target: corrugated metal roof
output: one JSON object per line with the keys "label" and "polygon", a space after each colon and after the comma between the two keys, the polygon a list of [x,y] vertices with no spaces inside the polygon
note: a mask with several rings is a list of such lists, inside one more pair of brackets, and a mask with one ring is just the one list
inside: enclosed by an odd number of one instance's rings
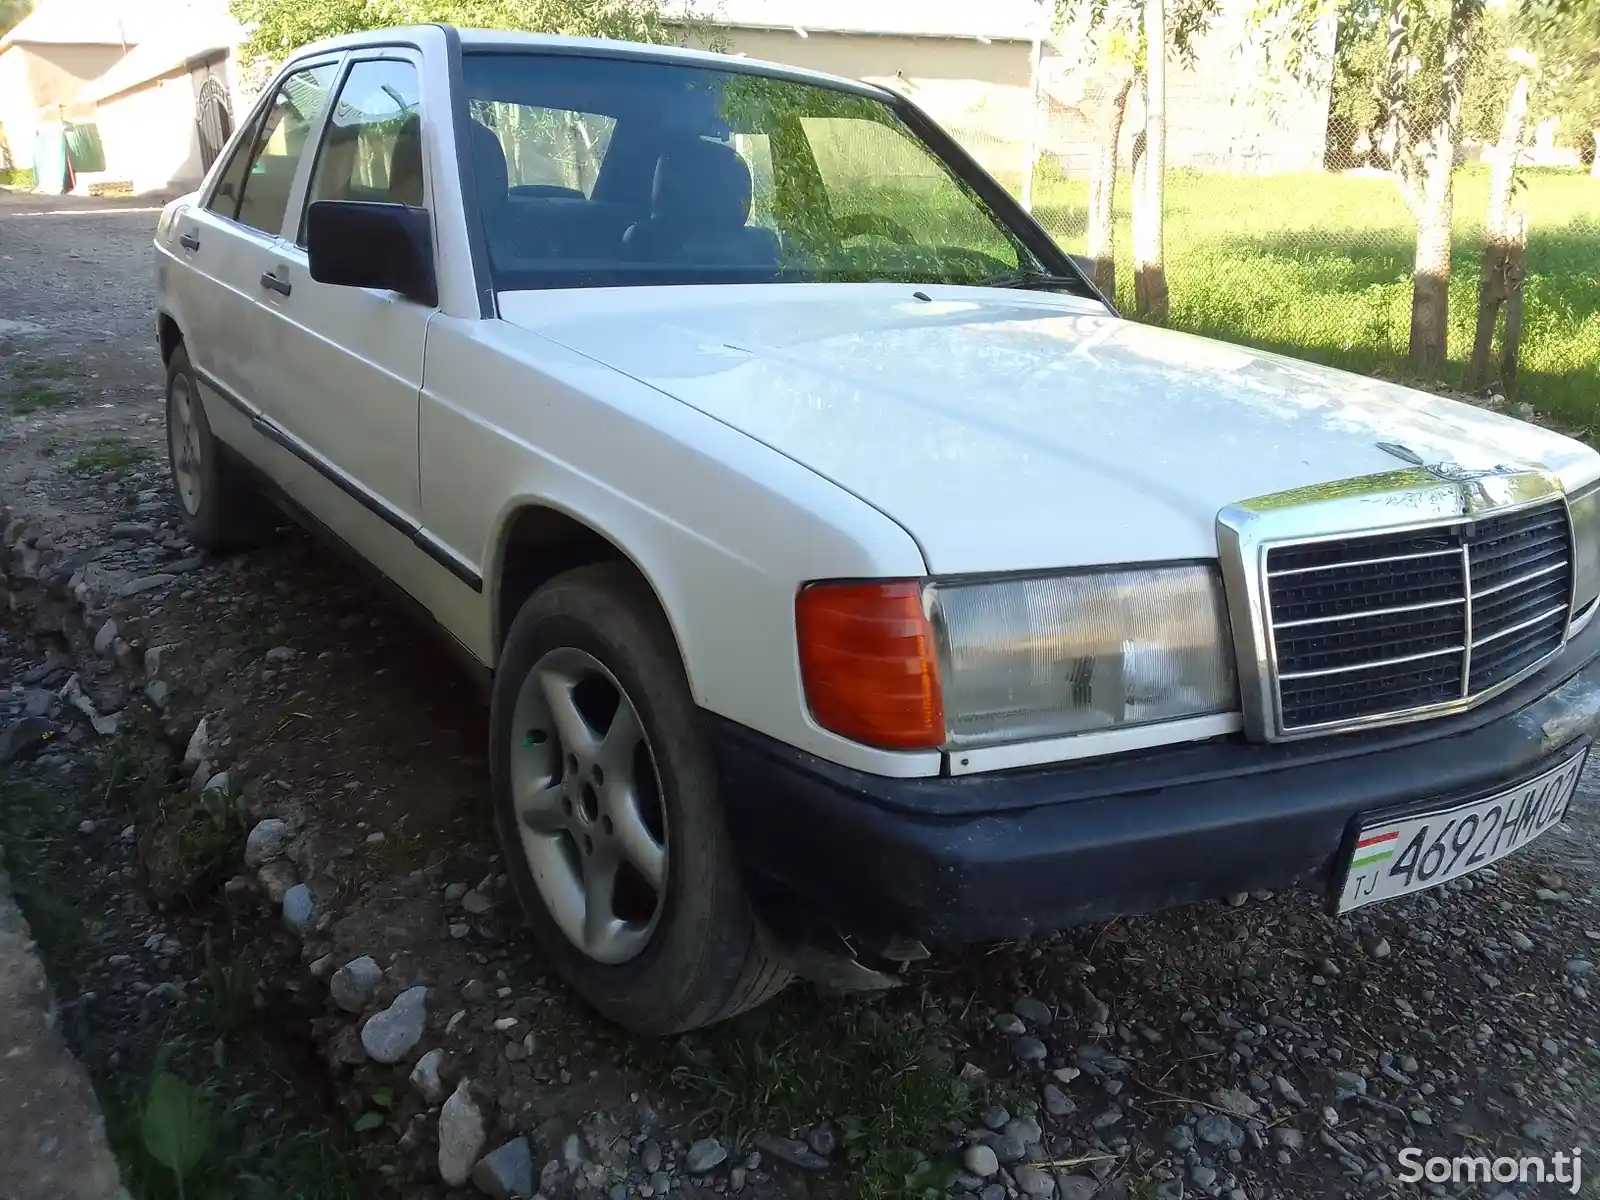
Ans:
{"label": "corrugated metal roof", "polygon": [[711,25],[738,28],[798,29],[815,32],[1001,40],[1031,40],[1039,31],[1048,35],[1048,22],[1054,7],[1035,0],[862,0],[714,0],[710,6],[690,0],[666,0],[664,15],[689,15]]}

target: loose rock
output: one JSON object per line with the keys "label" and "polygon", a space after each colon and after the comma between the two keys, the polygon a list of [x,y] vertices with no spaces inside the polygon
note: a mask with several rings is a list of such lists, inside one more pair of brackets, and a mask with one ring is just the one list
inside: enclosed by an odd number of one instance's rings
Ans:
{"label": "loose rock", "polygon": [[427,1052],[419,1058],[409,1076],[409,1082],[429,1105],[437,1104],[444,1095],[444,1087],[441,1072],[447,1060],[446,1052],[442,1049],[437,1048]]}
{"label": "loose rock", "polygon": [[1047,1113],[1053,1116],[1060,1117],[1069,1116],[1076,1111],[1076,1104],[1069,1098],[1055,1084],[1046,1084],[1042,1090],[1042,1096]]}
{"label": "loose rock", "polygon": [[1023,1194],[1031,1197],[1042,1198],[1053,1196],[1056,1190],[1055,1179],[1048,1173],[1029,1165],[1021,1165],[1013,1169],[1013,1176],[1018,1188]]}
{"label": "loose rock", "polygon": [[387,1009],[370,1017],[362,1027],[361,1041],[368,1054],[379,1063],[394,1064],[405,1058],[421,1039],[425,1027],[427,989],[421,985],[405,990]]}
{"label": "loose rock", "polygon": [[523,1200],[533,1195],[534,1188],[532,1159],[529,1144],[525,1137],[518,1137],[487,1155],[477,1163],[470,1176],[472,1184],[481,1192],[497,1200]]}
{"label": "loose rock", "polygon": [[812,1150],[824,1158],[832,1158],[837,1149],[838,1139],[833,1129],[827,1126],[818,1126],[806,1132],[806,1140]]}
{"label": "loose rock", "polygon": [[831,1164],[803,1141],[765,1134],[756,1138],[756,1145],[763,1152],[801,1169],[811,1171],[826,1171]]}
{"label": "loose rock", "polygon": [[1012,1046],[1012,1053],[1019,1062],[1027,1063],[1043,1061],[1048,1055],[1048,1051],[1043,1042],[1035,1037],[1025,1036],[1014,1039]]}
{"label": "loose rock", "polygon": [[486,1134],[483,1114],[473,1098],[467,1080],[462,1080],[442,1108],[439,1121],[439,1140],[438,1165],[441,1178],[448,1186],[460,1187],[468,1181],[484,1145]]}
{"label": "loose rock", "polygon": [[13,722],[0,732],[0,765],[5,765],[32,756],[50,737],[54,731],[53,725],[43,717],[29,716]]}
{"label": "loose rock", "polygon": [[1013,1002],[1012,1011],[1031,1026],[1048,1026],[1053,1018],[1049,1006],[1042,1001],[1032,996],[1021,996]]}
{"label": "loose rock", "polygon": [[315,919],[315,902],[309,887],[302,882],[289,888],[284,895],[282,902],[282,916],[285,923],[295,934],[303,934],[310,929]]}
{"label": "loose rock", "polygon": [[993,1149],[986,1145],[976,1144],[967,1147],[963,1157],[964,1168],[975,1176],[985,1178],[995,1175],[999,1169],[998,1159]]}
{"label": "loose rock", "polygon": [[290,828],[290,822],[271,817],[255,823],[256,827],[250,830],[250,837],[245,837],[245,867],[257,867],[276,858],[282,858],[283,851],[287,850],[295,831]]}
{"label": "loose rock", "polygon": [[330,994],[335,1004],[346,1012],[359,1013],[366,1007],[384,976],[383,970],[371,956],[363,956],[345,964],[334,973],[330,981]]}
{"label": "loose rock", "polygon": [[685,1157],[685,1166],[692,1174],[703,1174],[713,1169],[727,1159],[727,1149],[715,1138],[706,1138],[694,1142],[690,1147]]}
{"label": "loose rock", "polygon": [[1195,1135],[1199,1140],[1226,1150],[1240,1148],[1244,1144],[1244,1132],[1228,1117],[1220,1113],[1207,1113],[1195,1123]]}
{"label": "loose rock", "polygon": [[196,726],[187,745],[182,762],[183,767],[191,771],[209,757],[209,742],[208,719],[203,717]]}

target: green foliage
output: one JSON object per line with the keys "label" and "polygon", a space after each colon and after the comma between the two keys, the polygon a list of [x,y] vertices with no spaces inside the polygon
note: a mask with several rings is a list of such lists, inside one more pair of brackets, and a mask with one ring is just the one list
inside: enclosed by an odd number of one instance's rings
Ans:
{"label": "green foliage", "polygon": [[103,1094],[108,1137],[122,1169],[123,1180],[133,1200],[349,1200],[367,1200],[376,1195],[374,1166],[365,1162],[347,1137],[330,1128],[297,1131],[286,1127],[280,1112],[263,1109],[263,1096],[236,1094],[224,1078],[210,1077],[196,1087],[162,1065],[177,1047],[163,1046],[150,1088],[141,1095]]}
{"label": "green foliage", "polygon": [[602,37],[657,43],[675,40],[672,32],[662,23],[657,0],[230,0],[231,13],[251,31],[244,53],[277,61],[299,46],[319,39],[374,28],[440,22],[462,26]]}
{"label": "green foliage", "polygon": [[4,35],[30,13],[33,7],[33,0],[0,0],[0,36]]}
{"label": "green foliage", "polygon": [[[1145,67],[1144,0],[1126,3],[1109,0],[1054,0],[1054,26],[1058,31],[1071,28],[1080,36],[1097,39],[1107,55],[1130,63],[1141,75]],[[1220,0],[1167,0],[1165,15],[1169,57],[1175,57],[1184,67],[1193,67],[1196,60],[1196,44],[1220,9]]]}
{"label": "green foliage", "polygon": [[[1166,267],[1172,291],[1170,326],[1382,377],[1413,380],[1406,365],[1415,225],[1393,185],[1384,178],[1305,173],[1268,176],[1217,175],[1175,170],[1168,173]],[[1519,173],[1526,186],[1518,206],[1531,217],[1520,398],[1567,431],[1600,433],[1600,288],[1600,184],[1578,171],[1524,168]],[[1490,171],[1485,165],[1457,169],[1447,366],[1440,377],[1419,382],[1459,387],[1472,342]],[[1087,182],[1042,176],[1035,188],[1035,214],[1067,250],[1080,251],[1087,212]],[[1117,238],[1128,237],[1128,201],[1119,197]],[[1131,265],[1125,264],[1118,286],[1125,301],[1132,292]]]}
{"label": "green foliage", "polygon": [[151,453],[147,448],[116,439],[102,439],[80,452],[73,462],[74,469],[84,473],[119,474],[151,459]]}
{"label": "green foliage", "polygon": [[[1341,15],[1336,46],[1330,111],[1338,134],[1347,144],[1362,132],[1377,143],[1388,112],[1384,102],[1385,78],[1390,66],[1386,14],[1375,6],[1352,6]],[[1518,69],[1508,56],[1513,44],[1513,28],[1503,14],[1490,14],[1471,26],[1464,49],[1467,61],[1462,100],[1460,135],[1486,141],[1496,140]],[[1443,14],[1429,10],[1411,26],[1411,44],[1416,67],[1404,75],[1399,89],[1415,129],[1430,129],[1443,115],[1443,70],[1448,22]]]}
{"label": "green foliage", "polygon": [[1561,117],[1560,137],[1588,153],[1593,153],[1592,131],[1600,128],[1600,0],[1523,0],[1514,20],[1517,33],[1537,58],[1540,81],[1538,111]]}
{"label": "green foliage", "polygon": [[185,1182],[206,1153],[210,1139],[210,1120],[205,1102],[194,1088],[167,1071],[156,1073],[145,1101],[140,1125],[143,1147],[153,1159],[173,1174],[180,1200],[185,1196]]}
{"label": "green foliage", "polygon": [[820,1004],[795,995],[753,1015],[680,1040],[671,1053],[629,1042],[632,1052],[654,1054],[643,1066],[658,1078],[665,1076],[701,1108],[700,1116],[711,1126],[741,1139],[762,1131],[784,1134],[825,1121],[836,1126],[850,1172],[849,1193],[865,1200],[911,1200],[946,1191],[955,1174],[952,1164],[929,1159],[929,1149],[945,1140],[947,1123],[968,1118],[977,1101],[968,1087],[928,1050],[943,1037],[935,1009],[926,1028],[902,1023],[902,1018],[868,1007],[849,1009]]}

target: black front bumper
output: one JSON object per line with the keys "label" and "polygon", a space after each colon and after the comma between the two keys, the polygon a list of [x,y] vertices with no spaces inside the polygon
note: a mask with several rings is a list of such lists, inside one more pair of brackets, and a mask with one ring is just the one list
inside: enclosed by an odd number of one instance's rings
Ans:
{"label": "black front bumper", "polygon": [[1543,671],[1469,713],[1340,737],[1263,746],[1237,737],[1094,760],[974,776],[896,780],[845,769],[713,716],[712,728],[730,826],[758,894],[776,898],[850,934],[957,942],[1015,935],[1262,888],[1337,887],[1344,842],[1358,814],[1414,810],[1483,795],[1535,774],[1563,751],[1590,738],[1600,719],[1600,620]]}

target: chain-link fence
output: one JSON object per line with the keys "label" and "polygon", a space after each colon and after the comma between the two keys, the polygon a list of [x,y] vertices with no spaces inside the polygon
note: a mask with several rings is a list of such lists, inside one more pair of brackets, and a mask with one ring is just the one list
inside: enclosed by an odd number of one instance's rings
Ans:
{"label": "chain-link fence", "polygon": [[[1330,96],[1332,80],[1307,84],[1275,77],[1244,57],[1214,50],[1194,68],[1169,67],[1164,263],[1170,294],[1170,326],[1372,374],[1414,380],[1408,357],[1418,227],[1393,173],[1380,134],[1359,126],[1360,106]],[[1097,183],[1103,189],[1118,102],[1125,106],[1115,157],[1117,168],[1109,221],[1119,304],[1133,311],[1130,201],[1144,118],[1140,89],[1127,74],[1045,57],[1036,109],[1026,88],[992,89],[975,97],[915,95],[994,175],[1021,197],[1026,164],[1033,158],[1032,211],[1066,251],[1090,254],[1092,211]],[[1548,121],[1530,122],[1512,203],[1527,219],[1526,278],[1517,396],[1569,429],[1588,429],[1600,404],[1600,177],[1591,177],[1587,154]],[[1476,98],[1469,78],[1468,116],[1454,174],[1447,365],[1429,384],[1463,388],[1473,344],[1496,137],[1508,88]],[[1487,390],[1503,390],[1496,364],[1487,374]]]}

